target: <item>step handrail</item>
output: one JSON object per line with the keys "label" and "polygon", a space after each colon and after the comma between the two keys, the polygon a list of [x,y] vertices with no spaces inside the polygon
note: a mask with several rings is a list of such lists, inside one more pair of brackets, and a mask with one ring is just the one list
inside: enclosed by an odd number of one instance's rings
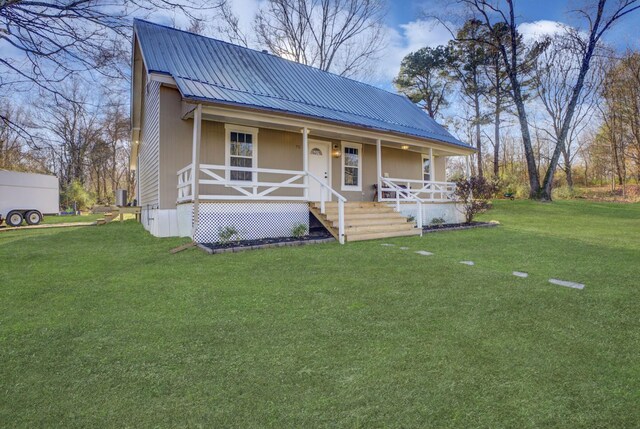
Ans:
{"label": "step handrail", "polygon": [[[338,199],[338,236],[340,244],[344,244],[345,237],[344,232],[345,227],[344,224],[344,203],[348,200],[340,194],[323,181],[308,171],[304,173],[310,178],[317,182],[322,188],[327,190]],[[320,210],[322,214],[325,214],[325,192],[321,192],[321,208]]]}

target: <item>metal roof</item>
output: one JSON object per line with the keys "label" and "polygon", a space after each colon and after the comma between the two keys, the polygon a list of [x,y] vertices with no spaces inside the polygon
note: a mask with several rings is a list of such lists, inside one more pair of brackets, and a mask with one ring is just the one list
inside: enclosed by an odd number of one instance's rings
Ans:
{"label": "metal roof", "polygon": [[141,20],[135,19],[134,30],[140,45],[148,72],[166,73],[172,76],[184,98],[227,103],[299,115],[434,140],[467,148],[471,147],[458,140],[405,96],[392,93],[379,88],[259,51]]}

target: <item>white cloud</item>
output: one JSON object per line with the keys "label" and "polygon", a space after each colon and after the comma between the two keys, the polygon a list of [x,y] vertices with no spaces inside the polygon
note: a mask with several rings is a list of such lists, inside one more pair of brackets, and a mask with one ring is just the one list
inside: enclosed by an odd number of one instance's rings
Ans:
{"label": "white cloud", "polygon": [[525,42],[535,41],[547,36],[553,36],[563,31],[566,27],[566,25],[558,21],[542,20],[522,23],[518,26],[518,32],[522,35]]}
{"label": "white cloud", "polygon": [[435,20],[416,20],[399,26],[399,30],[388,28],[388,42],[387,47],[381,56],[378,73],[377,84],[382,87],[389,89],[391,85],[391,80],[396,77],[399,71],[402,59],[408,54],[416,51],[424,47],[433,47],[446,44],[452,38],[450,33],[444,25]]}

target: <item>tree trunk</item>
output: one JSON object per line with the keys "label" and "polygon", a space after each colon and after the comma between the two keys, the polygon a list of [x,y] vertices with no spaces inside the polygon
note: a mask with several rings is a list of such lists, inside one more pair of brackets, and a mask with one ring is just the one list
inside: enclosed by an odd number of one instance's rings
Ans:
{"label": "tree trunk", "polygon": [[564,164],[564,168],[566,176],[567,184],[571,190],[573,190],[574,182],[573,184],[572,169],[570,157],[566,150],[563,151]]}
{"label": "tree trunk", "polygon": [[494,128],[494,156],[493,163],[494,177],[497,178],[499,177],[499,162],[500,140],[500,111],[501,107],[499,90],[497,90],[496,93],[495,117]]}
{"label": "tree trunk", "polygon": [[475,131],[477,154],[477,167],[478,175],[481,179],[483,177],[482,154],[481,136],[480,115],[480,100],[477,91],[474,97],[475,119]]}

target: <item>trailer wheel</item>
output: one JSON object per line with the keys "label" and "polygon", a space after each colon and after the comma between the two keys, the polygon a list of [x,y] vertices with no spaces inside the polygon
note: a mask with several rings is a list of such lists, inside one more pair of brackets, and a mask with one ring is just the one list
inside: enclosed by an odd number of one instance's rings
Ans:
{"label": "trailer wheel", "polygon": [[41,213],[35,210],[31,210],[33,211],[28,211],[25,216],[25,219],[28,225],[37,225],[42,221],[42,217]]}
{"label": "trailer wheel", "polygon": [[11,227],[16,227],[21,225],[23,221],[23,216],[21,212],[17,211],[12,211],[10,212],[9,212],[5,220],[7,225]]}

